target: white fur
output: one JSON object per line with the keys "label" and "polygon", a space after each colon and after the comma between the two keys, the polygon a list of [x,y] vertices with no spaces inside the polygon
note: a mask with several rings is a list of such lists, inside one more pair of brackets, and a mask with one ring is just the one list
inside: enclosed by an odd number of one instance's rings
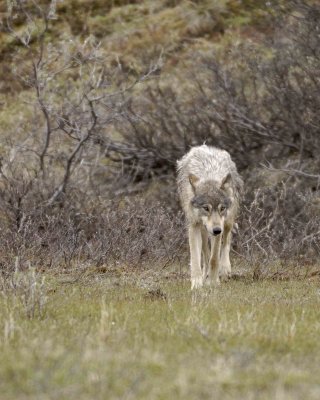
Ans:
{"label": "white fur", "polygon": [[[191,149],[177,164],[178,175],[177,180],[181,203],[187,218],[190,250],[191,284],[192,289],[202,287],[204,283],[212,284],[219,284],[219,277],[228,278],[231,274],[230,253],[232,229],[238,209],[240,196],[243,184],[235,165],[227,151],[203,145]],[[202,208],[198,209],[191,203],[198,194],[198,190],[210,199],[213,205],[208,213],[204,213]],[[224,212],[220,210],[221,205],[217,205],[220,198],[227,199],[229,206]],[[212,233],[215,227],[220,227],[223,232],[215,237]],[[210,249],[208,244],[210,240]]]}

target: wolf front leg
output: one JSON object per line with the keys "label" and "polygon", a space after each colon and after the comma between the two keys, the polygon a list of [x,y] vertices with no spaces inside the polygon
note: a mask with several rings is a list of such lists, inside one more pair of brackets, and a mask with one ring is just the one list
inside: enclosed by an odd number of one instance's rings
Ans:
{"label": "wolf front leg", "polygon": [[196,289],[202,287],[203,283],[203,279],[201,267],[201,259],[202,243],[201,228],[196,225],[191,225],[189,228],[189,237],[190,255],[191,277],[191,289]]}
{"label": "wolf front leg", "polygon": [[202,267],[203,283],[205,283],[208,276],[209,266],[210,253],[208,243],[208,234],[205,228],[203,226],[201,230],[202,238],[202,256],[201,254],[202,260]]}
{"label": "wolf front leg", "polygon": [[220,257],[221,239],[221,235],[210,238],[212,239],[211,240],[211,254],[209,264],[209,274],[208,279],[209,283],[218,285],[220,283],[219,276],[219,267]]}
{"label": "wolf front leg", "polygon": [[230,255],[231,239],[232,235],[230,227],[225,227],[223,234],[223,238],[221,252],[220,269],[219,274],[222,279],[227,279],[231,277],[231,270]]}

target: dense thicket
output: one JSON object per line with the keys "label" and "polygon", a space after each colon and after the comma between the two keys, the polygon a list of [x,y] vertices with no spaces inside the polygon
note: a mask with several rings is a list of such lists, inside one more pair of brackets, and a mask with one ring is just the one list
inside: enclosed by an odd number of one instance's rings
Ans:
{"label": "dense thicket", "polygon": [[[264,43],[243,40],[232,44],[214,54],[203,52],[194,55],[194,62],[178,77],[161,79],[161,65],[152,63],[138,79],[109,62],[92,37],[83,44],[67,41],[55,46],[45,39],[55,14],[54,1],[49,8],[25,7],[25,2],[14,3],[8,13],[6,30],[22,45],[14,55],[16,61],[14,71],[22,93],[28,93],[26,120],[13,121],[4,133],[5,145],[2,149],[0,214],[1,220],[2,265],[5,271],[32,263],[40,267],[68,267],[76,265],[157,265],[163,266],[186,261],[186,247],[182,218],[177,201],[174,177],[176,160],[192,146],[204,142],[224,148],[230,152],[245,180],[245,193],[234,250],[239,257],[253,264],[285,259],[309,261],[319,259],[320,217],[320,7],[303,0],[291,0],[283,13],[274,18],[274,29],[267,34]],[[17,16],[32,28],[22,33],[15,25]]]}

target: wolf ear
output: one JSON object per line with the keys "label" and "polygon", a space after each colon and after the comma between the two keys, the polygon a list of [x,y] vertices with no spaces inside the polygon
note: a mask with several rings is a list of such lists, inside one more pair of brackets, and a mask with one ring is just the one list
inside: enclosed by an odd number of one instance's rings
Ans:
{"label": "wolf ear", "polygon": [[199,178],[193,174],[189,174],[189,181],[192,187],[193,191],[195,191],[196,184],[199,180]]}
{"label": "wolf ear", "polygon": [[221,189],[227,191],[231,189],[232,187],[232,177],[230,173],[229,172],[223,180],[221,184]]}

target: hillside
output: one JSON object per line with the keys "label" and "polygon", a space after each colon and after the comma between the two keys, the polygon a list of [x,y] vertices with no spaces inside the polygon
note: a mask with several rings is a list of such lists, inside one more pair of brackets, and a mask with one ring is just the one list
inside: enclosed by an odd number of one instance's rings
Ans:
{"label": "hillside", "polygon": [[[1,222],[14,236],[17,249],[21,240],[20,233],[26,229],[49,266],[58,253],[56,263],[64,262],[55,247],[70,230],[84,235],[70,255],[79,250],[79,257],[90,260],[92,249],[84,255],[80,242],[89,240],[99,247],[107,260],[122,259],[126,265],[133,258],[137,264],[157,259],[157,252],[170,247],[169,264],[181,256],[183,237],[182,217],[172,218],[179,209],[174,182],[175,163],[191,146],[205,142],[229,150],[246,182],[245,205],[239,221],[244,233],[236,238],[235,251],[242,256],[263,260],[267,266],[284,258],[291,260],[295,266],[301,256],[310,265],[319,257],[319,171],[320,167],[319,102],[319,7],[315,1],[256,1],[250,0],[182,1],[39,1],[1,3],[0,71],[3,78],[0,85]],[[159,243],[165,238],[167,243],[156,246],[146,255],[139,227],[142,222],[144,235]],[[114,220],[119,232],[118,237],[103,229],[104,218]],[[160,235],[148,225],[149,217],[163,222]],[[133,214],[133,229],[126,225],[126,208]],[[102,235],[113,243],[107,250],[101,242]],[[7,267],[11,268],[15,250],[10,249]],[[39,235],[42,230],[49,236],[44,247]],[[125,241],[121,236],[121,229],[127,229],[131,236]],[[93,234],[93,220],[100,234],[99,238]],[[35,252],[27,246],[26,260]],[[129,248],[134,240],[137,253]],[[64,233],[59,236],[55,230],[58,226]],[[154,207],[159,202],[164,209]],[[119,210],[115,216],[112,206]],[[170,235],[163,234],[170,228]]]}
{"label": "hillside", "polygon": [[[281,10],[279,1],[274,2],[256,1],[249,0],[245,1],[230,0],[208,1],[167,1],[163,0],[149,1],[107,1],[91,0],[89,1],[58,1],[52,3],[49,27],[46,40],[55,44],[65,40],[77,40],[82,43],[89,38],[97,43],[99,41],[104,53],[110,57],[111,61],[118,60],[124,68],[132,73],[139,74],[161,55],[166,71],[173,73],[171,69],[190,57],[190,52],[205,51],[222,46],[226,46],[228,42],[241,39],[258,40],[261,36],[269,31],[272,21]],[[12,35],[8,35],[8,26],[6,4],[2,4],[0,11],[2,18],[2,28],[0,52],[2,59],[2,68],[7,64],[19,43]],[[30,27],[26,26],[26,20],[19,12],[18,6],[13,12],[11,23],[18,34],[24,35]],[[42,2],[37,3],[46,9],[49,2]],[[36,34],[35,28],[30,37],[31,43]],[[27,4],[26,9],[32,9],[31,3]]]}
{"label": "hillside", "polygon": [[[318,0],[9,0],[0,2],[0,272],[0,400],[55,399],[245,399],[320,399],[319,365],[320,191],[320,8]],[[189,241],[200,243],[206,235],[205,230],[217,233],[215,225],[208,228],[209,218],[219,215],[220,237],[211,236],[212,266],[219,264],[229,273],[213,286],[199,261],[192,279],[205,286],[191,288],[188,231],[177,193],[176,163],[190,148],[204,143],[228,150],[244,183],[237,220],[232,229],[231,275],[226,252],[220,250],[230,238],[225,218],[229,218],[241,181],[235,173],[227,174],[221,182],[200,185],[219,194],[204,205],[195,195],[190,204],[199,208],[198,232]],[[195,194],[199,176],[188,175]],[[194,249],[205,258],[206,247]]]}

